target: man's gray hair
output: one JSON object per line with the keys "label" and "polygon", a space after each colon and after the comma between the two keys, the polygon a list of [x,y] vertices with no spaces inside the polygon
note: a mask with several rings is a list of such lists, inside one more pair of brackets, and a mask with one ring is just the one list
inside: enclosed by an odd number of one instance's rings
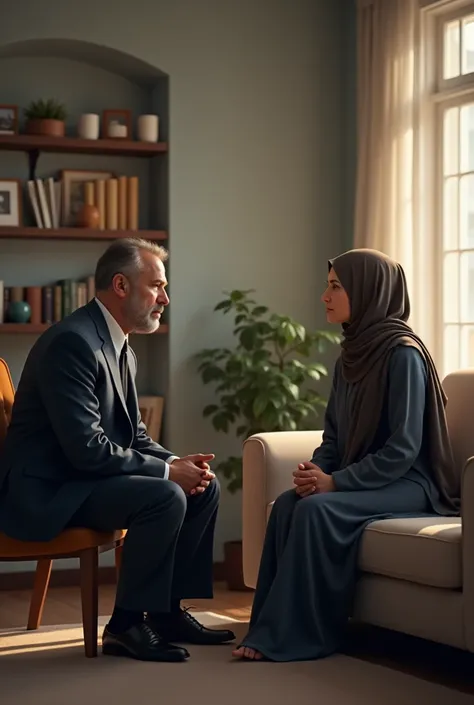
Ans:
{"label": "man's gray hair", "polygon": [[138,238],[122,238],[114,241],[106,250],[98,260],[95,273],[95,285],[96,291],[104,291],[108,289],[112,286],[113,279],[116,274],[120,273],[132,280],[135,279],[142,269],[143,265],[141,255],[142,251],[147,251],[152,253],[158,257],[161,261],[165,262],[168,257],[168,253],[165,248],[153,242]]}

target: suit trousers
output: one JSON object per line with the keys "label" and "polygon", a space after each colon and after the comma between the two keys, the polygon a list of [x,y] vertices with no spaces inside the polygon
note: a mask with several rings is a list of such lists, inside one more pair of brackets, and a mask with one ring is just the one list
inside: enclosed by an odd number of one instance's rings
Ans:
{"label": "suit trousers", "polygon": [[124,542],[121,568],[117,588],[116,605],[123,609],[147,612],[169,612],[171,600],[184,599],[211,598],[213,594],[213,545],[220,491],[217,477],[212,481],[204,493],[188,497],[176,483],[164,479],[134,475],[125,475],[101,480],[70,521],[69,526],[89,528],[101,531],[128,529]]}

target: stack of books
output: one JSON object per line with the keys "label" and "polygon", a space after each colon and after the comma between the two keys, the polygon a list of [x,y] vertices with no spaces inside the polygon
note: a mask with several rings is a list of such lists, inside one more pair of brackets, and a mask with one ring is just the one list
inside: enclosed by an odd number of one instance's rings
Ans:
{"label": "stack of books", "polygon": [[43,286],[11,286],[5,287],[3,281],[0,281],[0,323],[8,322],[7,317],[7,309],[10,301],[25,301],[30,305],[31,315],[29,323],[36,324],[50,324],[58,322],[78,308],[87,304],[95,295],[94,277],[90,276],[82,280],[65,279]]}

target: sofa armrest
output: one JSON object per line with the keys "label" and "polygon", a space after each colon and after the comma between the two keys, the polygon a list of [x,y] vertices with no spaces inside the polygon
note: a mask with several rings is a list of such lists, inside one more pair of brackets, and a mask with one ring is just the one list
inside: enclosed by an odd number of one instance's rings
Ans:
{"label": "sofa armrest", "polygon": [[248,587],[255,588],[266,529],[267,519],[272,503],[282,492],[293,487],[293,479],[292,474],[298,464],[311,459],[314,449],[322,443],[322,431],[296,431],[290,432],[261,433],[252,436],[243,443],[243,494],[242,498],[243,524],[243,562],[244,582]]}
{"label": "sofa armrest", "polygon": [[463,592],[465,633],[467,648],[474,653],[474,563],[473,559],[474,553],[474,457],[471,457],[467,462],[464,468],[462,479],[462,530],[463,552]]}

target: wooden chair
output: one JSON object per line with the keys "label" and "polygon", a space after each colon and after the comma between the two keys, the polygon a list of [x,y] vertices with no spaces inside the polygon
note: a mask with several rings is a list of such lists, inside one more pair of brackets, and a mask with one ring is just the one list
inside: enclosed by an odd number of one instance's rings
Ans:
{"label": "wooden chair", "polygon": [[[86,657],[96,657],[98,636],[98,554],[114,548],[117,573],[120,567],[122,544],[127,531],[100,532],[82,528],[66,529],[56,538],[47,542],[24,542],[13,539],[0,532],[0,561],[21,561],[36,560],[37,564],[27,626],[29,630],[37,629],[40,625],[51,573],[53,559],[78,557],[80,564],[80,582],[85,653]],[[8,367],[5,361],[0,358],[0,450],[3,443],[10,420],[14,397],[14,389]]]}

